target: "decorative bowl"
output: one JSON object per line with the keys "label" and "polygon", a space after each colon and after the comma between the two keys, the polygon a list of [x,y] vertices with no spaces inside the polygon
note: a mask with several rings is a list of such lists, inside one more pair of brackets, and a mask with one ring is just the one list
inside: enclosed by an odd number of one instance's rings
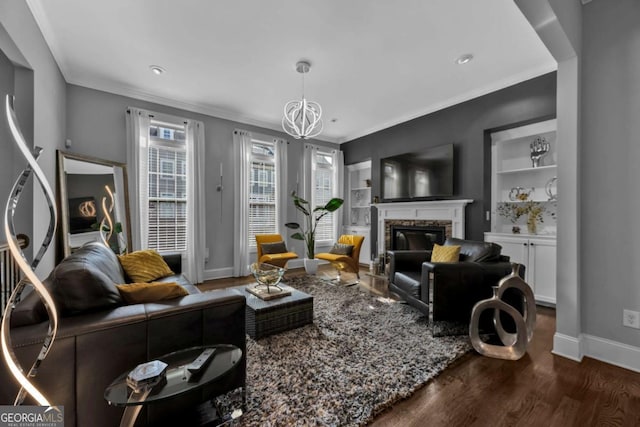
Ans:
{"label": "decorative bowl", "polygon": [[270,293],[270,287],[276,288],[278,292],[283,290],[278,285],[284,274],[285,270],[286,269],[269,264],[263,263],[253,263],[250,268],[252,273],[258,284],[257,287],[267,286],[267,293]]}

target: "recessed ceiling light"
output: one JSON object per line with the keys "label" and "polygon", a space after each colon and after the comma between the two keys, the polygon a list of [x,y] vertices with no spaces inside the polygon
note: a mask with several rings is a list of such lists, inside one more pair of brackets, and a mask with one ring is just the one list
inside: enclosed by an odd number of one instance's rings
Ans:
{"label": "recessed ceiling light", "polygon": [[159,66],[155,65],[150,65],[149,67],[152,72],[156,75],[160,75],[164,73],[166,70],[163,68]]}
{"label": "recessed ceiling light", "polygon": [[469,63],[474,57],[472,53],[471,55],[470,53],[468,54],[464,54],[457,58],[455,62],[460,65]]}

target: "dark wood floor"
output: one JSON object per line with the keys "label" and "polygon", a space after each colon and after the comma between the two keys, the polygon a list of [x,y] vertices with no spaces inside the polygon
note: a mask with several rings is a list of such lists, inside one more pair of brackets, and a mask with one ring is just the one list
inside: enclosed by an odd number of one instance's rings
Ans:
{"label": "dark wood floor", "polygon": [[[527,353],[520,361],[504,361],[483,357],[474,352],[468,353],[408,399],[398,403],[375,419],[372,426],[559,426],[640,426],[640,374],[588,358],[579,363],[551,354],[552,343],[555,330],[555,310],[538,306],[536,331]],[[249,283],[251,278],[212,280],[202,285],[201,289],[214,289]],[[377,294],[385,295],[386,289],[382,280],[362,275],[361,286]],[[302,270],[289,270],[286,275],[302,274]],[[330,274],[331,270],[325,266],[318,274]]]}

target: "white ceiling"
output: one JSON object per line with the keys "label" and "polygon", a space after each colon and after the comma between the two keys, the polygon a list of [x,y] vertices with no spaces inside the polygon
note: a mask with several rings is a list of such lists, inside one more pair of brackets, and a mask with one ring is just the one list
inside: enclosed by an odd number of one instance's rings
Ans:
{"label": "white ceiling", "polygon": [[[334,142],[344,142],[539,75],[556,69],[556,63],[512,0],[215,0],[118,0],[98,1],[76,0],[27,0],[67,82],[278,130],[284,104],[301,96],[301,77],[295,70],[295,63],[302,58],[310,60],[313,66],[305,78],[306,98],[320,103],[323,109],[324,130],[318,139]],[[475,59],[466,65],[457,65],[454,60],[464,53],[472,53]],[[148,68],[153,64],[163,66],[167,72],[160,76],[153,75]]]}

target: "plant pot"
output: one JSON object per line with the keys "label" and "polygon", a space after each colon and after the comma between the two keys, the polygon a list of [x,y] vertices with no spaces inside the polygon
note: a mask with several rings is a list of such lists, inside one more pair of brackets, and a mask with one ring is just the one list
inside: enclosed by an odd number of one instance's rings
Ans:
{"label": "plant pot", "polygon": [[305,258],[304,261],[304,267],[307,274],[314,275],[316,274],[318,269],[319,261],[318,259],[313,259]]}

